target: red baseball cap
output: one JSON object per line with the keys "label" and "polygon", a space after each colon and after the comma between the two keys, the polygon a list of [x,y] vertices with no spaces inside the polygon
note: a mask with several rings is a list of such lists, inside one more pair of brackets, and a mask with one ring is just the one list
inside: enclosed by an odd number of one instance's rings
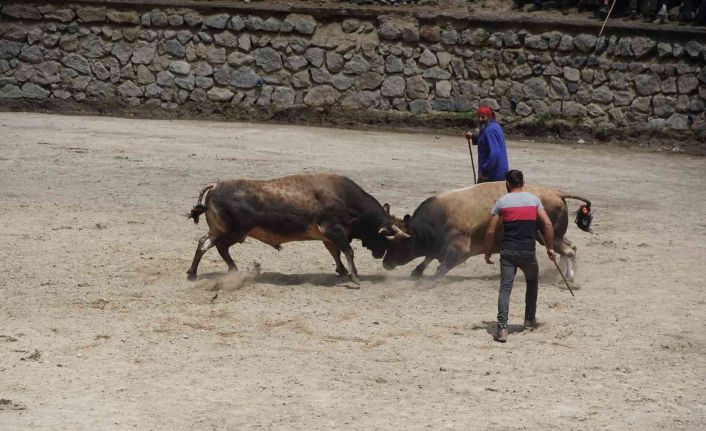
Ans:
{"label": "red baseball cap", "polygon": [[495,115],[491,107],[486,105],[480,105],[477,111],[477,116],[482,116],[488,118],[495,118]]}

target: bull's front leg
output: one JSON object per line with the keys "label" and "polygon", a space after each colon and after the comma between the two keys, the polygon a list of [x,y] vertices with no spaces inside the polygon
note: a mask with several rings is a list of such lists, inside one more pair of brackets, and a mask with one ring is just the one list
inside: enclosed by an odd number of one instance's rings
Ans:
{"label": "bull's front leg", "polygon": [[320,225],[320,230],[325,237],[339,250],[343,253],[347,260],[348,266],[350,270],[350,279],[356,284],[360,285],[360,282],[354,260],[354,253],[344,229],[341,225],[327,222],[325,222]]}
{"label": "bull's front leg", "polygon": [[347,269],[341,260],[341,251],[333,244],[329,242],[324,242],[325,246],[334,259],[336,266],[336,271],[339,275],[343,276],[347,276],[349,274]]}
{"label": "bull's front leg", "polygon": [[428,266],[434,259],[433,257],[425,257],[424,261],[417,265],[413,271],[412,270],[411,277],[414,278],[419,278],[421,277]]}
{"label": "bull's front leg", "polygon": [[430,288],[435,287],[442,278],[454,267],[464,262],[470,257],[471,251],[471,247],[470,238],[466,236],[457,236],[447,245],[441,262],[437,269],[435,274],[429,282],[425,283],[425,287]]}

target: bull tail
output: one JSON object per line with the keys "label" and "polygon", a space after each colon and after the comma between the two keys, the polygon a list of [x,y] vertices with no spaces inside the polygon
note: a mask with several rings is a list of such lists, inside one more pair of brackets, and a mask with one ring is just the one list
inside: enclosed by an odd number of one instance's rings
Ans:
{"label": "bull tail", "polygon": [[561,195],[562,200],[571,199],[577,200],[581,201],[585,203],[587,207],[591,208],[591,201],[585,198],[575,195],[563,193]]}
{"label": "bull tail", "polygon": [[579,208],[576,213],[575,222],[577,226],[580,229],[587,232],[591,232],[591,224],[593,219],[593,215],[591,211],[591,201],[582,197],[576,195],[566,194],[562,193],[561,197],[564,202],[566,202],[566,199],[571,199],[578,200],[584,202]]}
{"label": "bull tail", "polygon": [[201,190],[198,198],[197,203],[190,211],[187,215],[187,218],[192,218],[195,224],[198,224],[200,215],[206,211],[207,207],[205,203],[205,197],[218,183],[210,183]]}

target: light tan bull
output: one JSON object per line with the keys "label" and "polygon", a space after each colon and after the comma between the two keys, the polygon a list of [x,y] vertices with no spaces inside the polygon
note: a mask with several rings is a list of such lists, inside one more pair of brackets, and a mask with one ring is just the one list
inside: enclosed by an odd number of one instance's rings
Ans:
{"label": "light tan bull", "polygon": [[[418,257],[426,258],[412,271],[412,276],[420,277],[431,261],[436,260],[441,262],[431,283],[437,283],[449,270],[472,256],[484,253],[483,242],[485,232],[491,216],[491,209],[497,200],[507,192],[505,181],[479,184],[443,193],[426,200],[417,208],[412,216],[406,215],[401,225],[404,235],[398,234],[390,240],[383,264],[388,271],[399,265],[403,265]],[[577,225],[583,230],[590,231],[590,201],[581,197],[547,188],[525,184],[525,191],[532,193],[539,197],[554,227],[554,251],[561,256],[560,265],[566,278],[573,281],[576,263],[576,247],[564,236],[568,227],[568,208],[565,200],[568,198],[580,200],[587,204],[578,211],[582,214],[577,218]],[[500,241],[502,237],[502,226],[498,226],[493,253],[499,252]]]}

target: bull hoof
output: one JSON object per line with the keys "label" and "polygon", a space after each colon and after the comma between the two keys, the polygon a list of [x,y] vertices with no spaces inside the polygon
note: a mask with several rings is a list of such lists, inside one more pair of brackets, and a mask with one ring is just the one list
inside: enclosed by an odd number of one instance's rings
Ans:
{"label": "bull hoof", "polygon": [[353,283],[359,286],[361,285],[361,284],[360,280],[356,274],[350,274],[350,278]]}
{"label": "bull hoof", "polygon": [[187,273],[187,280],[190,281],[195,281],[197,279],[197,275],[194,273]]}

